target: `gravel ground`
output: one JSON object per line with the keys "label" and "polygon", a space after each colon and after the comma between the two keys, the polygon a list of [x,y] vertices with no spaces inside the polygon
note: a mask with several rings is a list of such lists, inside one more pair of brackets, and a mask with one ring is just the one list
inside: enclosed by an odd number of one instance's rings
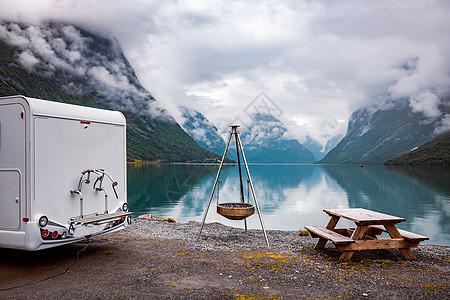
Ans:
{"label": "gravel ground", "polygon": [[91,243],[81,243],[35,252],[0,249],[0,299],[36,298],[59,299],[105,299],[141,299],[146,298],[169,299],[313,299],[317,298],[334,299],[450,299],[450,247],[431,245],[424,245],[412,250],[417,259],[413,261],[405,261],[398,250],[385,250],[357,252],[349,263],[336,263],[340,254],[329,242],[324,250],[318,251],[313,249],[315,239],[299,236],[297,231],[266,231],[271,245],[267,247],[261,230],[250,230],[246,233],[241,229],[233,228],[218,224],[206,224],[198,243],[196,239],[200,228],[200,223],[193,222],[180,224],[137,219],[126,230],[96,239]]}

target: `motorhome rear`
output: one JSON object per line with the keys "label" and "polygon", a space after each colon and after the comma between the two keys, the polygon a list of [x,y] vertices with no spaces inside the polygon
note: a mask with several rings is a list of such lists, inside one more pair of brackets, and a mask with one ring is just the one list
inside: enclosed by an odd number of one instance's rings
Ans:
{"label": "motorhome rear", "polygon": [[43,249],[82,240],[92,236],[103,234],[125,228],[131,214],[128,210],[126,194],[126,120],[120,112],[90,108],[18,96],[0,97],[0,247],[33,250]]}

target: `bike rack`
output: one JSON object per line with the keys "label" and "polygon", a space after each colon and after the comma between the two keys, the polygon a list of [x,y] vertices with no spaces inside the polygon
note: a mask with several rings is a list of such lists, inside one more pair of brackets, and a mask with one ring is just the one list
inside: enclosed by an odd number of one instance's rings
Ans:
{"label": "bike rack", "polygon": [[[120,211],[113,213],[108,213],[108,196],[106,191],[103,187],[103,183],[105,176],[111,181],[113,190],[117,199],[118,199],[118,195],[115,187],[119,184],[103,169],[88,169],[81,172],[81,176],[76,190],[70,190],[70,193],[79,195],[80,201],[80,216],[70,218],[69,225],[79,225],[98,224],[105,223],[109,221],[116,220],[133,214],[132,212]],[[93,188],[98,192],[104,192],[105,197],[105,206],[103,214],[96,213],[88,215],[84,215],[83,206],[83,195],[81,191],[84,184],[90,184],[91,180],[91,174],[95,174],[97,177],[93,184]]]}

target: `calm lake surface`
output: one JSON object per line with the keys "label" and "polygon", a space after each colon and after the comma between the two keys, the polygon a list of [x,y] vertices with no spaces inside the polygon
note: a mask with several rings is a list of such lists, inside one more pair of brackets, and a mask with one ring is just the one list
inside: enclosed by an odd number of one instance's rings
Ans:
{"label": "calm lake surface", "polygon": [[[264,224],[266,229],[295,230],[303,229],[305,225],[326,225],[329,218],[322,210],[326,208],[365,208],[405,218],[406,222],[398,224],[399,228],[428,236],[430,240],[424,243],[450,245],[450,170],[442,168],[396,167],[389,167],[381,165],[368,165],[361,167],[354,165],[249,165],[251,175]],[[183,222],[193,220],[201,222],[203,218],[218,169],[219,165],[195,165],[167,164],[163,165],[128,166],[128,201],[131,211],[135,212],[135,217],[142,214],[151,214],[164,218],[171,217]],[[236,165],[223,167],[220,178],[219,203],[240,202],[239,172]],[[216,213],[217,196],[215,192],[207,217],[206,222],[219,222],[231,226],[244,228],[244,222],[229,220]],[[247,219],[248,228],[262,228],[256,213]],[[340,220],[338,227],[353,225],[350,221]],[[245,169],[243,167],[244,181],[244,192],[247,197],[247,187]],[[250,192],[250,204],[254,202]]]}

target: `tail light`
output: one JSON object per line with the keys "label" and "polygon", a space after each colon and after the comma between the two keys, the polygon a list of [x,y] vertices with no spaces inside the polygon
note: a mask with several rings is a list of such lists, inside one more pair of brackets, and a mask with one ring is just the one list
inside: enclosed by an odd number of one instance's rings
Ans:
{"label": "tail light", "polygon": [[49,231],[46,229],[42,231],[42,236],[45,238],[49,236]]}
{"label": "tail light", "polygon": [[52,238],[55,239],[58,237],[58,233],[59,232],[55,231],[53,232],[52,233]]}

